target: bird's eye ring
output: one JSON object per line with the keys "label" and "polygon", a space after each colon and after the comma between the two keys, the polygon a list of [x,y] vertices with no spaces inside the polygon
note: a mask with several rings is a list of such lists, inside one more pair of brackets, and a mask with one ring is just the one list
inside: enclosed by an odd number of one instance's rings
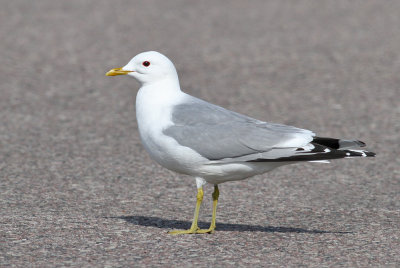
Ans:
{"label": "bird's eye ring", "polygon": [[149,61],[145,61],[141,64],[146,67],[150,66],[150,62]]}

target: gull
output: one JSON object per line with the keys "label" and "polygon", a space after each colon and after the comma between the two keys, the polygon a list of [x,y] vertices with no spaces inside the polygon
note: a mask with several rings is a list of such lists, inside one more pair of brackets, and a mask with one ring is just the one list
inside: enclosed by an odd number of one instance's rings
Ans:
{"label": "gull", "polygon": [[[151,158],[167,169],[195,177],[197,189],[197,200],[192,224],[189,230],[173,230],[168,233],[178,234],[213,233],[216,227],[216,215],[219,192],[218,185],[224,182],[241,180],[270,171],[277,167],[298,162],[328,162],[333,159],[359,157],[373,157],[375,153],[359,149],[366,144],[358,140],[351,140],[321,137],[316,136],[312,131],[285,125],[261,121],[226,109],[189,95],[181,91],[177,72],[172,62],[165,56],[158,52],[150,51],[141,53],[132,58],[124,67],[112,69],[105,74],[109,76],[126,75],[133,77],[141,83],[136,99],[136,114],[141,141]],[[212,216],[210,227],[206,229],[199,229],[198,224],[199,211],[203,198],[203,186],[207,183],[214,184]]]}

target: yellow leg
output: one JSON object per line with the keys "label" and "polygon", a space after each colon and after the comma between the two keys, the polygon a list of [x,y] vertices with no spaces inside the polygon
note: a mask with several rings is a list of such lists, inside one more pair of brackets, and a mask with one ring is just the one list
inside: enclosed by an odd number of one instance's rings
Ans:
{"label": "yellow leg", "polygon": [[202,187],[198,188],[197,198],[196,209],[195,207],[194,218],[191,227],[187,230],[176,230],[170,231],[167,233],[172,234],[192,234],[199,233],[197,234],[204,233],[213,233],[216,227],[216,213],[217,205],[219,194],[219,190],[217,185],[214,185],[214,191],[212,195],[213,200],[213,204],[212,219],[209,229],[199,229],[198,224],[198,219],[200,207],[203,199],[203,192]]}
{"label": "yellow leg", "polygon": [[172,234],[192,234],[197,233],[198,229],[199,231],[198,223],[198,219],[200,207],[203,199],[203,190],[201,186],[200,188],[198,188],[197,198],[196,209],[195,207],[194,218],[191,227],[187,230],[176,230],[170,231],[167,233]]}
{"label": "yellow leg", "polygon": [[213,205],[212,218],[211,223],[209,229],[203,230],[198,230],[197,233],[213,233],[216,227],[216,215],[217,205],[218,201],[219,193],[218,185],[214,185],[214,191],[212,195],[213,201]]}

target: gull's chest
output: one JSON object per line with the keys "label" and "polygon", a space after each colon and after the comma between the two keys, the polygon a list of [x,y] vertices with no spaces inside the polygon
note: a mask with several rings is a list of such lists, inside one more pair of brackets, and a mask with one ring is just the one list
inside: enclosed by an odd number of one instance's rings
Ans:
{"label": "gull's chest", "polygon": [[187,173],[194,164],[204,160],[202,157],[189,148],[179,145],[176,140],[164,134],[163,131],[173,124],[171,117],[174,105],[178,102],[181,96],[177,95],[174,99],[169,98],[172,96],[165,97],[158,95],[153,95],[148,92],[139,91],[136,101],[136,113],[139,131],[142,142],[145,148],[153,159],[163,166],[175,171],[183,173]]}
{"label": "gull's chest", "polygon": [[[162,131],[166,128],[172,124],[171,117],[171,106],[161,102],[156,98],[149,96],[138,94],[136,105],[136,113],[140,135],[143,143],[148,151],[154,151],[159,147],[163,147],[163,143],[166,141],[161,137],[163,136]],[[157,149],[161,150],[161,148]]]}

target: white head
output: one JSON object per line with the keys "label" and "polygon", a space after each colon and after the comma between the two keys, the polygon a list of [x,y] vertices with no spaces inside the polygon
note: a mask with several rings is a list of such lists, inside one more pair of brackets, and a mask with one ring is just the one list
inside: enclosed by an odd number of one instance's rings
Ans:
{"label": "white head", "polygon": [[148,84],[160,81],[166,79],[178,80],[177,72],[172,62],[165,56],[158,52],[152,51],[144,52],[137,55],[130,60],[128,64],[121,68],[117,68],[113,69],[106,73],[107,76],[126,75],[126,74],[135,78],[142,84]]}

